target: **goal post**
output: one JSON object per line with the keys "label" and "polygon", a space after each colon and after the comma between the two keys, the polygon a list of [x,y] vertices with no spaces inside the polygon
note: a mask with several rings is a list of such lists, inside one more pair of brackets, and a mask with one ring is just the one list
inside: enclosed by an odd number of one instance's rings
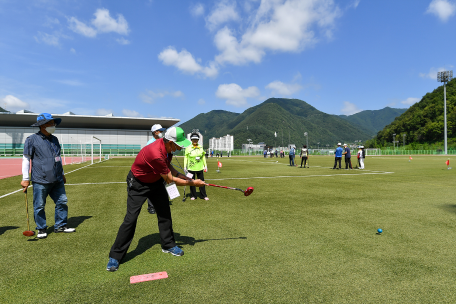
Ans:
{"label": "goal post", "polygon": [[99,143],[99,162],[103,161],[102,160],[101,158],[102,148],[101,143],[101,139],[98,138],[94,136],[92,136],[91,145],[91,164],[95,163],[94,162],[94,140],[97,140]]}

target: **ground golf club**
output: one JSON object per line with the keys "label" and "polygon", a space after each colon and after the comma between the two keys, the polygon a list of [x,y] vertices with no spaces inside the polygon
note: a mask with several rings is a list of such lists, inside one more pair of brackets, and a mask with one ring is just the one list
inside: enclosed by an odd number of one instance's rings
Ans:
{"label": "ground golf club", "polygon": [[235,188],[223,186],[211,184],[205,184],[208,186],[217,187],[226,189],[235,190],[243,192],[245,196],[249,196],[253,192],[254,188],[252,187],[248,187],[245,191],[241,189],[237,188]]}
{"label": "ground golf club", "polygon": [[34,231],[30,231],[29,220],[28,207],[27,190],[27,189],[24,191],[25,195],[26,210],[27,220],[27,231],[24,231],[23,234],[25,236],[34,236],[35,234],[35,232]]}

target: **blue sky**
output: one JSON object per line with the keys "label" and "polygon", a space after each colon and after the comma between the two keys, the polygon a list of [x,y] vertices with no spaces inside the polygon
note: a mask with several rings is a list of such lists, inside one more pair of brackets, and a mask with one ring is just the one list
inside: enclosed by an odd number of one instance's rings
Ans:
{"label": "blue sky", "polygon": [[133,1],[101,0],[32,0],[28,1],[0,0],[0,106],[11,111],[26,109],[36,112],[62,113],[71,111],[77,114],[140,117],[173,117],[185,122],[198,114],[220,109],[239,113],[272,97],[298,98],[327,113],[350,115],[362,110],[374,110],[386,107],[407,108],[440,85],[436,80],[436,72],[443,70],[453,70],[455,64],[456,36],[456,0],[403,0],[399,1],[335,0],[266,0],[180,1],[138,0]]}

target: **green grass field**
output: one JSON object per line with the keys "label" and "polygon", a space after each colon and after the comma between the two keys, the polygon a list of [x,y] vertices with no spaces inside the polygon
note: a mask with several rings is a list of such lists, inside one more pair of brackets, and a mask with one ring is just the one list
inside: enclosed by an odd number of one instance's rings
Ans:
{"label": "green grass field", "polygon": [[[333,157],[310,157],[310,169],[286,166],[288,159],[265,159],[261,157],[244,157],[222,158],[222,173],[216,173],[216,158],[209,159],[209,172],[204,175],[209,183],[242,188],[255,187],[253,194],[247,198],[237,191],[208,187],[209,201],[175,198],[171,205],[176,241],[186,254],[180,258],[161,252],[156,216],[148,213],[146,203],[139,217],[135,238],[118,271],[113,273],[106,272],[109,251],[126,211],[126,176],[134,159],[115,159],[83,168],[67,175],[67,193],[69,200],[69,226],[78,228],[74,234],[53,234],[54,204],[50,198],[46,207],[49,229],[48,239],[40,240],[23,236],[26,226],[24,194],[19,192],[0,199],[0,249],[1,255],[0,298],[2,303],[455,303],[456,261],[456,203],[455,170],[447,170],[444,157],[416,156],[409,162],[408,157],[368,157],[365,162],[366,170],[331,170]],[[130,276],[165,271],[170,275],[167,279],[133,284],[128,283]],[[0,180],[0,196],[19,189],[21,176]],[[64,171],[69,172],[85,165],[67,165]],[[29,211],[32,215],[32,191],[29,191]],[[377,236],[377,228],[382,228],[384,232]],[[31,228],[36,226],[31,215]]]}

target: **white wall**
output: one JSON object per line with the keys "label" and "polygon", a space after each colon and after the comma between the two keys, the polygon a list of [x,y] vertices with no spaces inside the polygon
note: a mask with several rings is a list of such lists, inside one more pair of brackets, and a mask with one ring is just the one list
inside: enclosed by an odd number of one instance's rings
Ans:
{"label": "white wall", "polygon": [[[150,131],[138,130],[118,130],[96,129],[79,129],[59,128],[57,127],[54,134],[59,140],[61,144],[70,144],[91,143],[92,136],[99,138],[103,144],[128,145],[141,145],[141,148],[145,146],[149,139],[151,138]],[[7,127],[0,127],[0,143],[10,144],[14,143],[23,144],[28,136],[38,132],[38,128],[34,127],[25,128]],[[98,143],[96,140],[94,143]]]}

